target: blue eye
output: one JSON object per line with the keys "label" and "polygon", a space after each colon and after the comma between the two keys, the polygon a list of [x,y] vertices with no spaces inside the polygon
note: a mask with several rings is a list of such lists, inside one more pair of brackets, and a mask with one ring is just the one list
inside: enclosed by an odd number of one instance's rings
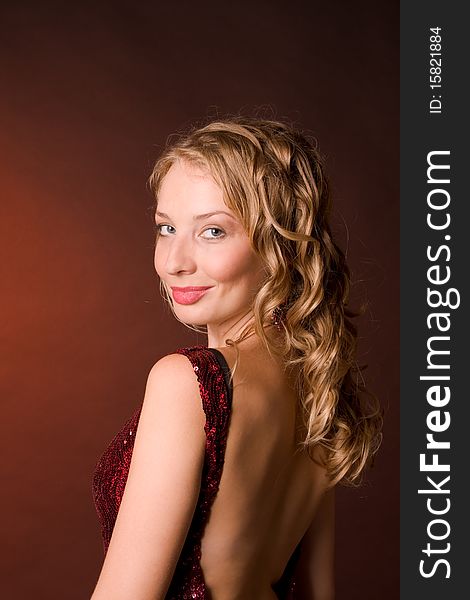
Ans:
{"label": "blue eye", "polygon": [[167,233],[163,233],[162,228],[167,227],[173,228],[172,227],[171,225],[161,224],[157,224],[156,226],[157,230],[157,234],[162,236],[166,236],[169,234]]}
{"label": "blue eye", "polygon": [[[170,235],[174,234],[175,230],[173,226],[166,224],[157,224],[156,227],[157,231],[157,235],[163,237],[167,237]],[[213,233],[208,237],[204,237],[204,239],[218,239],[224,237],[226,234],[221,228],[217,227],[209,227],[204,230],[203,234],[208,231]],[[167,230],[162,229],[167,227]]]}
{"label": "blue eye", "polygon": [[211,237],[208,239],[217,239],[225,236],[225,232],[221,229],[217,227],[210,227],[205,230],[205,231],[218,232],[220,232],[220,235],[215,235],[215,237]]}

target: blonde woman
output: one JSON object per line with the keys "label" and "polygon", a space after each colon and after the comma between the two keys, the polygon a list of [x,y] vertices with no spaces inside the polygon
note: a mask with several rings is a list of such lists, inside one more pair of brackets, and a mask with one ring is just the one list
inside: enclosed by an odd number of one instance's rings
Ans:
{"label": "blonde woman", "polygon": [[101,522],[105,560],[91,600],[161,600],[165,599],[268,600],[279,598],[326,600],[334,599],[334,490],[337,483],[356,483],[380,444],[381,412],[374,397],[366,393],[355,364],[356,331],[347,308],[350,275],[342,252],[332,239],[328,221],[330,198],[321,157],[307,137],[283,122],[242,117],[218,119],[173,140],[156,164],[150,179],[156,197],[155,214],[156,227],[155,266],[164,295],[176,319],[207,336],[207,344],[181,348],[157,361],[150,371],[143,402],[109,446],[96,466],[93,484],[94,499]]}

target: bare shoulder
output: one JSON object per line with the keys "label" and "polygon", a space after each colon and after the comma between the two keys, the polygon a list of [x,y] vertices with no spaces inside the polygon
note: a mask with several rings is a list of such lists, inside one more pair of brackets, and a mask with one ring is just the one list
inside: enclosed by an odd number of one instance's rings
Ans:
{"label": "bare shoulder", "polygon": [[148,375],[147,387],[157,387],[161,390],[169,389],[176,393],[181,390],[184,394],[184,391],[199,390],[197,377],[190,360],[185,355],[175,353],[166,355],[161,358],[152,366]]}
{"label": "bare shoulder", "polygon": [[204,429],[205,416],[201,404],[197,379],[191,363],[184,355],[172,354],[159,359],[150,369],[145,395],[135,437],[128,478],[106,558],[93,599],[126,598],[164,598],[188,532],[198,500],[204,461],[206,437]]}
{"label": "bare shoulder", "polygon": [[145,414],[148,405],[159,405],[162,409],[165,404],[169,411],[183,412],[202,422],[204,418],[200,400],[199,382],[190,360],[184,355],[175,353],[166,355],[158,360],[151,368],[148,375],[144,400],[143,413]]}
{"label": "bare shoulder", "polygon": [[153,379],[167,377],[180,377],[193,380],[195,379],[195,374],[191,363],[186,356],[176,353],[172,353],[164,356],[157,361],[152,367],[149,374],[149,378]]}

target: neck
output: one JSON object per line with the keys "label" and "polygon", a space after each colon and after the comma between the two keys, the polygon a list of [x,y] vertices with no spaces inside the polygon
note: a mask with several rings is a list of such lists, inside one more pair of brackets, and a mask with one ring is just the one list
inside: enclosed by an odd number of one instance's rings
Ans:
{"label": "neck", "polygon": [[[226,347],[226,339],[237,339],[246,327],[253,324],[254,318],[251,312],[250,313],[243,315],[230,323],[212,324],[207,324],[208,347]],[[251,333],[246,337],[251,337],[255,334]]]}

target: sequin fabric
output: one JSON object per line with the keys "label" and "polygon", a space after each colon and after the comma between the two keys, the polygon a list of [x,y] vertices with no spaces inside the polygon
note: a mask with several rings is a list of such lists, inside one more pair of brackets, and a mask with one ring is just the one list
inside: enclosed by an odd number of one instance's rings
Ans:
{"label": "sequin fabric", "polygon": [[[205,429],[206,437],[205,457],[203,467],[200,492],[191,524],[170,584],[165,600],[210,600],[210,595],[205,585],[203,574],[200,564],[201,554],[201,541],[214,499],[218,491],[224,462],[226,444],[231,415],[232,391],[229,369],[222,354],[216,350],[200,345],[190,347],[180,348],[175,352],[186,356],[190,361],[198,379],[201,400],[206,417]],[[129,471],[135,436],[141,412],[142,404],[112,440],[95,467],[92,484],[93,499],[100,523],[104,555],[106,555],[124,491]],[[292,576],[294,554],[282,578],[273,588],[280,599],[294,600],[295,581]]]}

